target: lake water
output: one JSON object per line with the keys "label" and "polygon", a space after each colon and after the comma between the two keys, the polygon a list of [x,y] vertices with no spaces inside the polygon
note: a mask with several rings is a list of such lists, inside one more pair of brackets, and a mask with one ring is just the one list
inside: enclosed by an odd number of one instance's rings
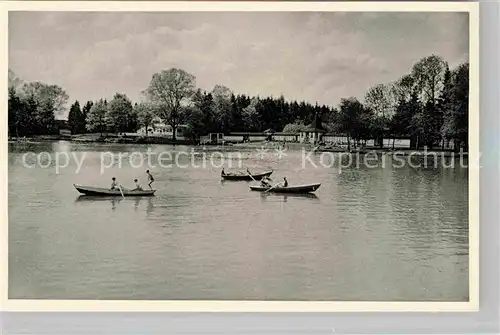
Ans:
{"label": "lake water", "polygon": [[[80,144],[68,142],[9,145],[9,298],[84,299],[112,299],[277,300],[396,301],[468,301],[468,185],[466,168],[391,166],[369,168],[364,164],[339,169],[339,165],[313,167],[325,157],[313,155],[304,167],[302,151],[287,151],[281,157],[270,150],[257,155],[251,149],[243,152],[240,163],[252,171],[274,169],[273,184],[286,175],[290,185],[321,182],[315,196],[286,196],[248,191],[249,182],[220,182],[220,168],[207,163],[206,168],[196,168],[204,161],[201,153],[193,161],[186,155],[174,155],[192,149],[187,147],[132,145]],[[149,149],[153,154],[165,151],[187,166],[153,167],[156,196],[139,198],[81,198],[72,184],[80,184],[108,187],[112,175],[125,187],[131,187],[136,176],[146,186],[145,165],[136,168],[127,161],[101,171],[101,158],[107,152],[122,153],[145,152]],[[56,170],[53,160],[57,152],[73,153],[78,159],[85,158],[79,172],[73,158],[67,167]],[[35,154],[41,153],[38,166],[29,168],[23,164],[23,154],[28,153],[27,165],[37,163]],[[235,156],[226,148],[223,157]]]}

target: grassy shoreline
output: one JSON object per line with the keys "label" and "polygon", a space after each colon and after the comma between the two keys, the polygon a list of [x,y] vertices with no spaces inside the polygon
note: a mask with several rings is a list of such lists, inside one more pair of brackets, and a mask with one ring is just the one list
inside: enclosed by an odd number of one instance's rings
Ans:
{"label": "grassy shoreline", "polygon": [[[439,149],[431,150],[418,150],[406,148],[393,148],[366,147],[359,149],[351,149],[350,151],[345,147],[334,147],[326,145],[315,146],[309,143],[285,142],[287,143],[276,141],[272,142],[260,141],[258,142],[234,143],[230,143],[223,145],[212,145],[208,144],[205,146],[219,146],[237,149],[256,149],[260,148],[277,149],[281,147],[286,150],[300,150],[315,151],[319,153],[325,152],[340,153],[365,154],[372,153],[394,155],[403,155],[407,156],[412,155],[416,156],[426,154],[439,154],[444,157],[463,156],[468,156],[468,152],[455,152],[451,150],[443,150]],[[126,144],[152,144],[183,145],[198,146],[200,145],[189,140],[178,139],[174,140],[170,138],[160,137],[130,136],[119,136],[115,134],[109,134],[102,136],[99,134],[84,134],[80,135],[67,136],[55,135],[43,135],[21,138],[10,137],[8,143],[30,143],[46,141],[61,141],[61,140],[80,143],[103,143]]]}
{"label": "grassy shoreline", "polygon": [[102,136],[99,134],[84,134],[80,135],[65,136],[59,135],[39,135],[30,137],[18,138],[13,137],[9,138],[9,143],[22,142],[53,141],[58,141],[62,140],[80,143],[106,143],[129,144],[159,144],[182,145],[194,145],[195,143],[189,140],[183,140],[179,139],[175,140],[163,137],[151,137],[132,135],[121,136],[114,134],[107,134]]}
{"label": "grassy shoreline", "polygon": [[422,155],[426,153],[431,154],[441,154],[445,157],[450,157],[460,155],[467,156],[469,152],[456,152],[450,149],[446,150],[436,149],[426,151],[422,149],[418,150],[404,147],[394,147],[396,148],[388,147],[381,148],[379,147],[365,147],[348,150],[346,146],[316,145],[308,143],[287,142],[285,143],[277,141],[273,142],[254,142],[233,144],[233,147],[239,148],[252,149],[264,148],[271,149],[277,149],[281,147],[287,150],[300,150],[304,149],[311,152],[313,150],[319,153],[325,152],[340,153],[365,154],[372,153],[394,155]]}

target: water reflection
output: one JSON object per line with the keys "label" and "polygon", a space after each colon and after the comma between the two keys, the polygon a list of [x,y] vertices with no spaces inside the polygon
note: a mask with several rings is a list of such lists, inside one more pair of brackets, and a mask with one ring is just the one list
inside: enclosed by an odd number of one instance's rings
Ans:
{"label": "water reflection", "polygon": [[9,142],[8,145],[9,152],[16,153],[23,153],[33,151],[51,151],[52,149],[52,144],[49,142],[37,142],[25,141],[21,141],[19,142]]}
{"label": "water reflection", "polygon": [[288,201],[288,200],[292,200],[300,201],[300,200],[319,203],[320,201],[319,197],[316,195],[312,193],[302,194],[293,194],[275,193],[269,192],[267,193],[261,192],[260,195],[261,202],[264,203],[268,201],[279,201],[285,203],[289,202]]}
{"label": "water reflection", "polygon": [[[76,182],[91,185],[106,183],[115,174],[120,181],[128,182],[144,173],[125,163],[121,169],[114,167],[99,175],[101,151],[118,152],[151,149],[155,152],[189,150],[183,147],[61,143],[57,147],[41,142],[35,152],[57,150],[85,151],[85,164],[77,175],[76,162],[72,160],[69,167],[56,174],[54,169],[27,169],[22,166],[22,153],[27,147],[9,145],[9,298],[80,299],[140,299],[315,300],[466,301],[468,297],[468,186],[466,169],[423,168],[363,167],[301,168],[301,152],[290,150],[285,160],[271,162],[276,182],[285,174],[293,184],[321,182],[321,188],[314,194],[288,194],[253,192],[248,189],[254,182],[220,182],[220,169],[214,167],[153,169],[158,191],[154,197],[114,197],[78,196],[72,186]],[[255,159],[244,166],[256,171],[265,170],[263,160]]]}
{"label": "water reflection", "polygon": [[150,197],[148,197],[148,202],[146,210],[146,212],[148,215],[152,213],[154,211],[154,207],[152,198]]}
{"label": "water reflection", "polygon": [[109,202],[114,210],[116,209],[117,205],[123,202],[128,202],[133,201],[134,210],[137,211],[142,200],[147,198],[147,204],[146,211],[149,215],[154,209],[154,206],[152,197],[124,197],[126,198],[115,196],[97,196],[85,195],[81,195],[75,199],[75,203],[88,203],[105,202]]}
{"label": "water reflection", "polygon": [[268,197],[282,198],[285,202],[288,198],[306,198],[310,199],[319,200],[318,196],[316,194],[312,193],[308,193],[298,194],[300,193],[294,194],[290,193],[290,194],[283,193],[265,192],[260,192],[261,198],[265,199]]}
{"label": "water reflection", "polygon": [[80,196],[76,198],[75,202],[91,202],[108,201],[112,201],[110,202],[116,201],[118,202],[122,200],[126,200],[122,197],[112,196],[98,196],[84,195],[80,195]]}

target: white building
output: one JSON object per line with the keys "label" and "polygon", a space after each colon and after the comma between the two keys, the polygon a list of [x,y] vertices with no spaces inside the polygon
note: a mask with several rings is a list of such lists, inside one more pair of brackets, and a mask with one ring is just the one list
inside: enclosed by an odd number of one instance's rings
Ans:
{"label": "white building", "polygon": [[[155,118],[152,125],[148,129],[148,136],[167,137],[173,137],[172,127],[169,125],[162,122],[160,118]],[[184,132],[188,125],[178,125],[176,131],[176,139],[184,139]],[[146,131],[145,127],[141,127],[137,132],[139,134],[144,136],[146,135]]]}

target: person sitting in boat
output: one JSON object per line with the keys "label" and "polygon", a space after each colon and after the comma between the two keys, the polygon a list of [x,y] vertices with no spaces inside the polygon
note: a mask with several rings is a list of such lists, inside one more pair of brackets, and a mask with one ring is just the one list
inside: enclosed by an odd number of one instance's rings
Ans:
{"label": "person sitting in boat", "polygon": [[136,188],[132,191],[142,191],[143,189],[141,185],[139,184],[138,179],[134,179],[134,184],[135,182]]}
{"label": "person sitting in boat", "polygon": [[287,187],[288,186],[288,182],[286,178],[287,177],[282,178],[284,179],[283,187]]}
{"label": "person sitting in boat", "polygon": [[118,188],[118,183],[116,182],[116,178],[114,177],[112,177],[112,182],[110,190],[114,190]]}
{"label": "person sitting in boat", "polygon": [[266,176],[264,176],[261,180],[261,186],[264,187],[271,187],[271,184],[268,182],[270,181],[268,177]]}

